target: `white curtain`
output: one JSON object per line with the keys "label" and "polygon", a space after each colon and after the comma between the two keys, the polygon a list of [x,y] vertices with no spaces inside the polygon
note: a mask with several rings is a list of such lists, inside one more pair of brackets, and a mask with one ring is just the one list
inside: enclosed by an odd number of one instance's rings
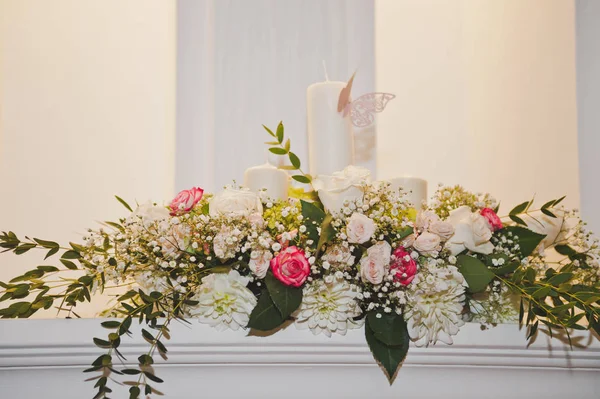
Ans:
{"label": "white curtain", "polygon": [[[196,185],[213,191],[235,180],[240,184],[246,167],[266,162],[265,144],[268,137],[261,124],[273,127],[282,119],[294,150],[307,165],[306,113],[306,87],[312,83],[325,80],[322,61],[326,62],[329,80],[346,80],[358,69],[353,91],[356,95],[374,90],[374,3],[368,0],[252,0],[179,0],[178,5],[178,63],[176,188],[180,189]],[[374,168],[374,133],[373,129],[356,133],[357,163]]]}

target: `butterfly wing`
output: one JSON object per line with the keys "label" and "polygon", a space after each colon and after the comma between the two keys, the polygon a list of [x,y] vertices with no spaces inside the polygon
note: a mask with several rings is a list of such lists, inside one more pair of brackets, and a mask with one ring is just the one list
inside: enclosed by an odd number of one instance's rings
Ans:
{"label": "butterfly wing", "polygon": [[368,93],[359,97],[349,104],[352,123],[358,127],[365,127],[370,125],[374,122],[375,118],[374,114],[382,112],[385,108],[388,102],[396,96],[390,93]]}
{"label": "butterfly wing", "polygon": [[350,104],[350,98],[353,82],[356,72],[351,76],[346,86],[341,90],[338,100],[338,104],[337,111],[341,112],[346,109],[347,105]]}

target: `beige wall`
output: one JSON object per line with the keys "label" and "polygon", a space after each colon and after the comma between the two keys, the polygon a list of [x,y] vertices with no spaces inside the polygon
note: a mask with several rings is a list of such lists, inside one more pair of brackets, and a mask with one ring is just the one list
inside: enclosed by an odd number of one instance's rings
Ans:
{"label": "beige wall", "polygon": [[540,201],[567,194],[569,206],[579,206],[575,77],[575,50],[574,5],[572,1],[522,0],[487,1],[475,0],[379,0],[376,4],[376,72],[378,89],[398,95],[378,120],[378,172],[380,177],[387,178],[406,173],[427,178],[432,192],[439,181],[448,184],[460,183],[473,190],[489,191],[504,202],[503,210],[536,194]]}
{"label": "beige wall", "polygon": [[[115,219],[124,215],[124,209],[112,198],[115,193],[131,202],[168,199],[173,193],[174,180],[175,2],[159,0],[52,0],[0,0],[0,229],[64,242],[77,241],[88,226],[94,227],[95,221]],[[30,266],[40,264],[37,256],[17,257],[3,253],[0,257],[0,280],[6,280]]]}

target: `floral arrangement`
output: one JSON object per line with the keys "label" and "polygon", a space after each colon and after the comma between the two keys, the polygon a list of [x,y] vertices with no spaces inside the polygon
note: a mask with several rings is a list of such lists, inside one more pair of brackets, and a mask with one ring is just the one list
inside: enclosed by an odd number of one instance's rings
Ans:
{"label": "floral arrangement", "polygon": [[[517,320],[528,329],[528,339],[534,339],[540,326],[547,332],[592,329],[600,334],[600,254],[598,243],[575,213],[561,207],[562,197],[535,208],[533,199],[518,205],[501,218],[497,201],[489,195],[472,194],[459,186],[439,188],[428,205],[418,211],[405,200],[402,190],[394,191],[384,182],[372,182],[367,169],[351,166],[331,176],[312,177],[301,172],[299,159],[291,152],[281,123],[272,135],[271,152],[290,158],[293,179],[311,186],[308,192],[295,189],[293,198],[275,201],[266,195],[231,186],[213,196],[196,187],[180,192],[167,207],[148,202],[133,209],[117,196],[131,214],[87,233],[80,244],[61,246],[57,242],[19,237],[11,231],[0,234],[0,247],[19,255],[34,249],[47,250],[46,258],[57,257],[59,266],[38,266],[0,286],[1,301],[11,301],[0,312],[2,318],[26,318],[43,309],[54,307],[72,317],[78,304],[114,287],[128,287],[105,312],[107,336],[93,341],[106,352],[93,361],[87,372],[96,373],[97,398],[105,398],[112,392],[108,382],[120,376],[130,379],[130,398],[156,393],[155,384],[162,382],[152,366],[157,355],[166,359],[170,322],[195,320],[221,330],[253,329],[272,333],[290,324],[318,335],[346,334],[349,329],[364,328],[368,346],[389,380],[393,381],[412,341],[419,347],[441,342],[448,344],[468,320],[488,326]],[[150,348],[131,366],[118,349],[135,319],[145,326],[141,331]],[[81,270],[79,278],[57,277],[69,270]]]}

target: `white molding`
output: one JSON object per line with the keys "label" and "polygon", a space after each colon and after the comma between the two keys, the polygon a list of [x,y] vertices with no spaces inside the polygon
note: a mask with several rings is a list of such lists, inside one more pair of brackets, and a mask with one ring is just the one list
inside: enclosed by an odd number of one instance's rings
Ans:
{"label": "white molding", "polygon": [[[358,397],[396,397],[403,392],[409,398],[436,398],[443,394],[448,398],[503,397],[519,398],[534,393],[544,393],[544,398],[574,397],[598,397],[600,390],[600,341],[587,333],[576,332],[573,336],[576,346],[572,349],[557,339],[551,340],[543,334],[527,349],[524,330],[520,332],[517,325],[502,325],[483,332],[477,324],[465,324],[452,346],[440,344],[427,348],[411,348],[395,384],[389,389],[367,348],[362,329],[350,331],[346,336],[313,336],[310,332],[297,330],[292,326],[269,337],[248,336],[246,331],[218,331],[193,321],[191,326],[176,324],[172,326],[172,340],[168,342],[169,360],[166,366],[158,362],[159,373],[167,382],[159,388],[170,398],[190,398],[195,387],[201,385],[207,397],[238,398],[241,394],[246,397],[279,398],[282,390],[296,383],[301,374],[303,383],[285,397],[304,398],[315,390],[334,389],[327,397],[353,398]],[[35,397],[41,388],[49,398],[71,398],[92,397],[92,384],[84,382],[82,371],[103,351],[92,344],[92,337],[105,337],[108,331],[100,327],[101,319],[55,320],[0,320],[0,398],[11,392],[25,398]],[[138,334],[131,338],[124,338],[120,350],[133,362],[148,347]],[[247,389],[262,380],[268,380],[273,389],[260,395]],[[496,393],[492,396],[480,395],[487,389]],[[33,385],[28,385],[31,380],[38,381]],[[126,397],[124,393],[113,397]],[[227,381],[239,381],[233,385]]]}

